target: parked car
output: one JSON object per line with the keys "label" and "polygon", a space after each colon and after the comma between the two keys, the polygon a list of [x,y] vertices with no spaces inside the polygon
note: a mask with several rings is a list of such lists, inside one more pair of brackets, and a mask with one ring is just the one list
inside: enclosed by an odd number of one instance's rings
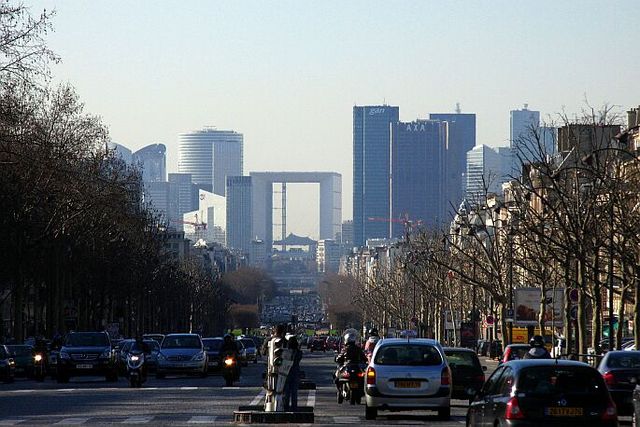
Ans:
{"label": "parked car", "polygon": [[480,391],[484,383],[485,379],[484,371],[488,368],[481,365],[478,357],[473,349],[461,348],[443,348],[451,371],[452,394],[452,398],[456,399],[471,400],[476,393]]}
{"label": "parked car", "polygon": [[365,402],[366,400],[365,418],[371,420],[376,418],[380,410],[433,410],[438,412],[439,419],[450,419],[451,377],[451,372],[446,360],[444,351],[439,342],[431,339],[386,339],[379,342],[374,350],[370,364],[366,371]]}
{"label": "parked car", "polygon": [[224,341],[222,337],[216,337],[214,338],[204,338],[202,339],[204,350],[206,351],[208,360],[208,370],[219,370],[222,364],[220,350],[222,346]]}
{"label": "parked car", "polygon": [[597,370],[584,363],[572,361],[547,359],[539,360],[516,360],[504,363],[496,369],[470,404],[466,419],[467,426],[596,426],[617,426],[617,413],[616,408],[602,377]]}
{"label": "parked car", "polygon": [[9,351],[5,345],[0,345],[0,379],[4,382],[13,382],[15,377],[15,362],[11,356]]}
{"label": "parked car", "polygon": [[601,374],[616,405],[619,415],[631,415],[633,411],[633,403],[632,405],[633,392],[640,376],[640,351],[626,351],[619,350],[607,352],[600,362],[597,369]]}
{"label": "parked car", "polygon": [[206,377],[208,370],[207,354],[204,349],[200,336],[196,334],[169,334],[164,337],[157,356],[158,364],[156,374],[156,378],[163,378],[168,374],[194,374],[202,377]]}
{"label": "parked car", "polygon": [[115,357],[111,344],[109,336],[106,332],[73,332],[68,335],[59,353],[57,364],[57,380],[62,383],[68,382],[70,377],[75,376],[104,376],[107,381],[117,381],[117,369]]}
{"label": "parked car", "polygon": [[506,347],[502,357],[499,362],[500,364],[508,362],[514,360],[518,360],[523,359],[525,355],[532,347],[528,344],[511,344]]}
{"label": "parked car", "polygon": [[33,377],[34,365],[34,360],[33,347],[30,345],[7,345],[6,347],[8,350],[15,363],[15,376],[29,377]]}
{"label": "parked car", "polygon": [[258,351],[255,342],[250,338],[242,338],[237,341],[242,342],[243,348],[243,356],[241,357],[247,365],[250,360],[255,364],[258,360]]}

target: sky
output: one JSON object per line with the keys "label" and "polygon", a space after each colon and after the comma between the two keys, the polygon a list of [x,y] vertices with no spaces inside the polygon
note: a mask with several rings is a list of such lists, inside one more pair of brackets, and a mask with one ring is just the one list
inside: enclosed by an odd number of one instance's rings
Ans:
{"label": "sky", "polygon": [[[135,150],[152,143],[163,142],[168,148],[167,164],[169,172],[177,172],[177,134],[207,126],[244,133],[244,174],[253,171],[336,171],[343,175],[343,219],[352,218],[352,106],[387,103],[400,106],[400,119],[408,121],[436,112],[452,112],[459,101],[462,111],[477,113],[477,144],[508,145],[509,111],[527,104],[546,118],[555,118],[559,112],[579,113],[587,100],[591,105],[614,104],[622,111],[640,104],[637,71],[640,67],[638,49],[637,0],[437,1],[171,1],[85,1],[42,0],[25,2],[35,15],[44,8],[57,11],[53,21],[55,31],[48,36],[49,45],[63,60],[52,69],[55,80],[74,84],[88,112],[101,116],[109,128],[113,140]],[[303,184],[288,186],[288,230],[318,238],[318,188]]]}

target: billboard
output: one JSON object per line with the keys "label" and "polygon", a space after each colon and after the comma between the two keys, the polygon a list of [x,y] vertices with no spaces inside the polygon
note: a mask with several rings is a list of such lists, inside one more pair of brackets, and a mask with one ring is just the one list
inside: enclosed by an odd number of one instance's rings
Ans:
{"label": "billboard", "polygon": [[[541,293],[541,288],[519,288],[515,290],[515,320],[514,325],[523,326],[537,325],[540,311]],[[564,288],[555,288],[555,294],[553,289],[549,289],[545,292],[546,302],[546,311],[544,315],[544,320],[547,325],[551,326],[553,320],[553,326],[563,326],[562,314],[564,303]]]}

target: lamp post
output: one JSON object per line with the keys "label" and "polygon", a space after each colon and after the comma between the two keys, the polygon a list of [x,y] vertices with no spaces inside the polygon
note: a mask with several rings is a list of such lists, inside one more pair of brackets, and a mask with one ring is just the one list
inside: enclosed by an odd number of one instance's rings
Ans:
{"label": "lamp post", "polygon": [[[614,266],[614,262],[613,258],[614,254],[614,207],[611,199],[609,201],[609,217],[610,221],[609,228],[610,226],[609,235],[609,257],[608,261],[609,287],[608,292],[609,314],[609,345],[608,347],[609,351],[614,350],[614,324],[613,319],[614,315],[613,302],[613,296],[614,274],[613,270]],[[618,319],[618,326],[620,329],[622,319]]]}

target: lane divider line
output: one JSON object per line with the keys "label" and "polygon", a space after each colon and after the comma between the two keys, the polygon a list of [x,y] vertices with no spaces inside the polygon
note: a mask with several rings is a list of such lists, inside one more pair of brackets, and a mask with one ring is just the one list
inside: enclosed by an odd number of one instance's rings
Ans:
{"label": "lane divider line", "polygon": [[309,390],[309,392],[307,400],[307,406],[309,407],[313,407],[315,406],[316,398],[316,390]]}
{"label": "lane divider line", "polygon": [[90,418],[86,417],[76,417],[74,418],[66,418],[59,421],[54,424],[56,425],[78,425],[86,423]]}
{"label": "lane divider line", "polygon": [[250,406],[255,406],[259,404],[264,397],[267,390],[261,389],[259,393],[255,396],[253,400],[251,401]]}
{"label": "lane divider line", "polygon": [[189,424],[212,424],[216,422],[217,416],[194,416],[188,421],[186,422]]}
{"label": "lane divider line", "polygon": [[124,424],[144,424],[149,422],[155,417],[151,416],[132,416],[121,422]]}

